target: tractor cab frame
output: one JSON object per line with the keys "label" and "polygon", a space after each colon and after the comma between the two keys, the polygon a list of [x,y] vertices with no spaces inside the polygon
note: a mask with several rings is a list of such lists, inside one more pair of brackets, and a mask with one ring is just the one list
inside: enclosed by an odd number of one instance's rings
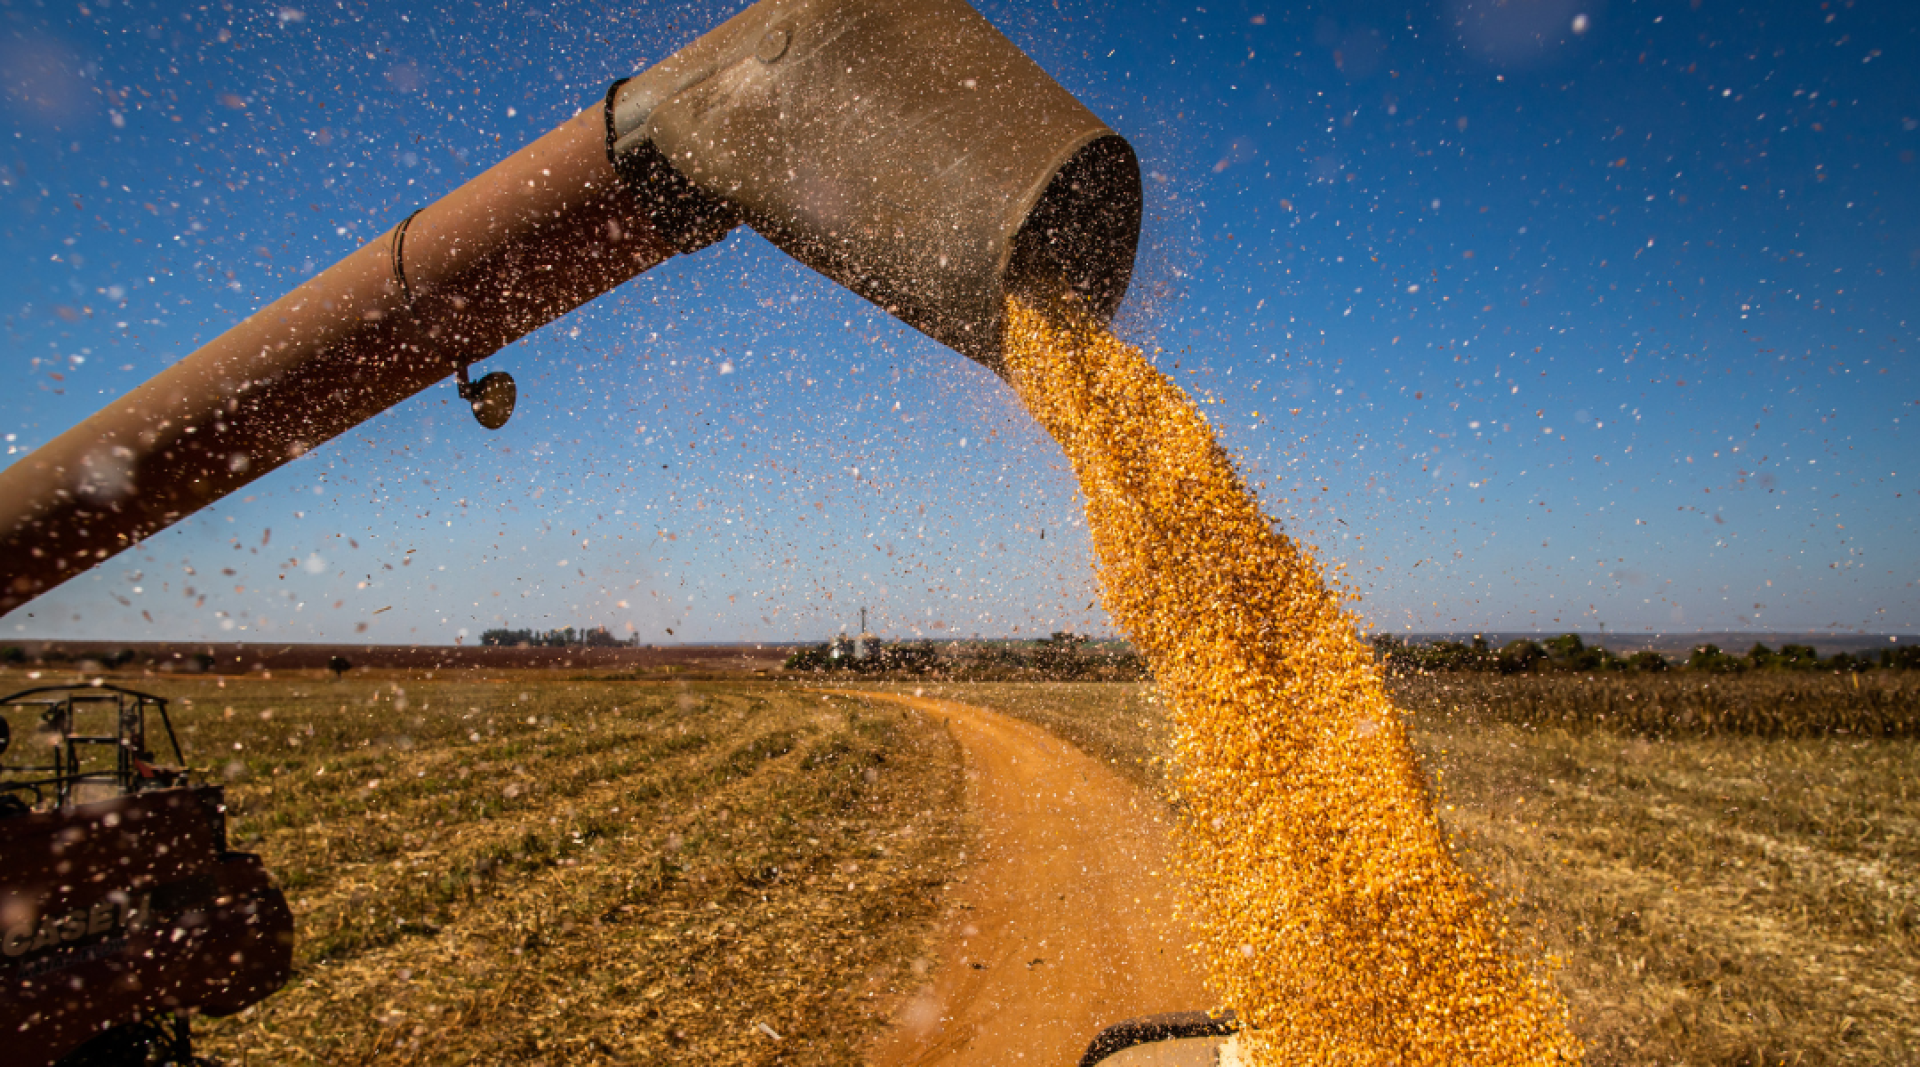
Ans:
{"label": "tractor cab frame", "polygon": [[[50,807],[57,808],[174,785],[187,777],[186,762],[167,711],[166,699],[111,684],[80,686],[45,686],[20,691],[0,700],[0,710],[29,713],[25,716],[0,714],[0,758],[23,741],[29,747],[25,761],[0,764],[0,812],[23,813]],[[174,759],[173,766],[160,766],[148,745],[148,714],[156,715]],[[28,738],[13,739],[11,722],[27,716],[37,720]],[[33,762],[37,750],[44,753],[46,763]]]}

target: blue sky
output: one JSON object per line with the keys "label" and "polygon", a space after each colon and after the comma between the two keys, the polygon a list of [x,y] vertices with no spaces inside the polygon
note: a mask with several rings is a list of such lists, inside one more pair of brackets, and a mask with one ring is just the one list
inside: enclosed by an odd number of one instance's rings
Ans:
{"label": "blue sky", "polygon": [[[1901,3],[1531,3],[1110,5],[985,3],[980,10],[1140,150],[1149,202],[1139,272],[1118,327],[1196,394],[1274,516],[1351,574],[1366,619],[1391,630],[1920,629],[1916,329],[1920,308],[1920,16]],[[1111,632],[1096,604],[1079,506],[1061,457],[989,373],[905,328],[746,233],[656,269],[484,363],[520,379],[521,410],[498,434],[476,427],[446,386],[430,390],[1,621],[10,636],[444,642],[494,626],[602,625],[653,642],[811,639],[854,624],[862,604],[894,636]],[[9,463],[133,386],[731,14],[735,5],[0,3],[0,416]]]}

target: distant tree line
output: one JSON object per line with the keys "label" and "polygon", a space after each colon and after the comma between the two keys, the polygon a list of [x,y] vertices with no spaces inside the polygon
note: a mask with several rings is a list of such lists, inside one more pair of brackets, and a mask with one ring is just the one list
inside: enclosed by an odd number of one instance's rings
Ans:
{"label": "distant tree line", "polygon": [[1143,657],[1129,647],[1113,642],[1097,643],[1077,634],[1060,632],[1043,639],[1027,641],[885,642],[871,638],[857,642],[844,636],[793,652],[784,665],[788,671],[810,672],[901,673],[958,680],[1029,679],[1062,680],[1139,680],[1149,674]]}
{"label": "distant tree line", "polygon": [[152,654],[126,648],[112,651],[74,652],[54,646],[33,654],[17,646],[0,647],[0,666],[14,667],[32,665],[72,664],[81,669],[115,670],[137,666],[149,669],[201,673],[214,670],[217,658],[209,652],[176,653],[169,659],[158,658]]}
{"label": "distant tree line", "polygon": [[484,646],[515,647],[619,647],[635,645],[637,638],[624,641],[617,639],[603,627],[577,630],[571,626],[560,629],[542,631],[500,628],[485,630],[480,637],[480,644]]}
{"label": "distant tree line", "polygon": [[1883,649],[1876,655],[1839,652],[1824,658],[1811,646],[1785,643],[1778,651],[1758,642],[1745,654],[1729,653],[1710,643],[1694,647],[1685,658],[1675,660],[1653,651],[1639,651],[1623,657],[1603,647],[1587,645],[1580,635],[1569,633],[1543,641],[1518,639],[1494,649],[1480,636],[1467,643],[1453,640],[1413,643],[1387,633],[1372,638],[1376,652],[1391,673],[1469,672],[1511,674],[1563,671],[1590,673],[1617,672],[1660,673],[1676,669],[1712,673],[1815,671],[1854,673],[1876,670],[1920,670],[1920,644]]}
{"label": "distant tree line", "polygon": [[59,648],[49,648],[37,655],[31,655],[19,647],[0,648],[0,663],[10,666],[23,665],[29,662],[42,663],[90,662],[108,669],[118,668],[132,663],[141,656],[133,649],[122,649],[110,652],[75,654]]}

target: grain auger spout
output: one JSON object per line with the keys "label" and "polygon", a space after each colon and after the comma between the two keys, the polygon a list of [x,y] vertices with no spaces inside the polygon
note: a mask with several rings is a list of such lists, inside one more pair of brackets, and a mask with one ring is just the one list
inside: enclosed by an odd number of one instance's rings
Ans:
{"label": "grain auger spout", "polygon": [[604,99],[399,225],[0,473],[0,611],[10,610],[451,375],[485,427],[503,426],[516,399],[512,380],[500,372],[469,380],[468,366],[674,255],[697,251],[744,223],[793,256],[951,348],[998,370],[1005,294],[1035,278],[1076,295],[1090,313],[1110,319],[1130,281],[1142,209],[1137,159],[1128,145],[962,0],[762,0],[646,72],[613,85]]}

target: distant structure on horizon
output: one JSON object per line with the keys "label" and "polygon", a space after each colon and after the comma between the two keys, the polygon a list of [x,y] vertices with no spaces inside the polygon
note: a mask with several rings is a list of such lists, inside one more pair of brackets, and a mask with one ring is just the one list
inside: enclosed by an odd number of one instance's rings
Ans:
{"label": "distant structure on horizon", "polygon": [[841,661],[862,662],[875,659],[881,655],[885,643],[867,628],[867,609],[863,606],[860,610],[860,631],[850,639],[844,631],[828,642],[826,652],[828,659],[836,662]]}
{"label": "distant structure on horizon", "polygon": [[624,640],[614,637],[603,624],[590,629],[569,627],[539,632],[529,629],[494,628],[482,632],[479,643],[484,646],[509,647],[640,647],[639,635],[637,631]]}

